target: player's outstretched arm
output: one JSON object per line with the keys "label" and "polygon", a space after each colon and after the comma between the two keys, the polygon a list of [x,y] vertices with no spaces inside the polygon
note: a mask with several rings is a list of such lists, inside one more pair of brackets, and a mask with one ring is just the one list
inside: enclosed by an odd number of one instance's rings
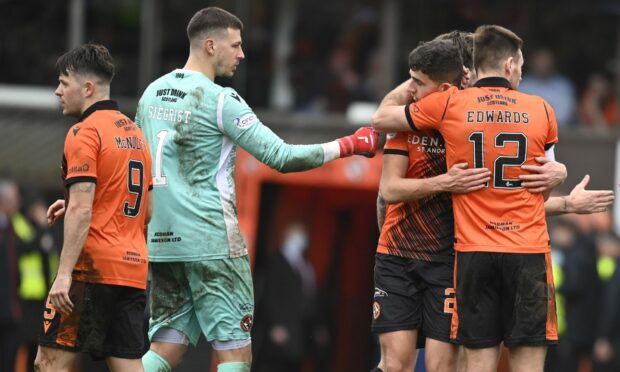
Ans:
{"label": "player's outstretched arm", "polygon": [[542,193],[551,191],[554,188],[563,183],[567,176],[567,171],[565,165],[556,161],[550,160],[544,157],[538,157],[534,159],[541,165],[524,165],[520,168],[531,173],[518,176],[523,181],[521,185],[533,193]]}
{"label": "player's outstretched arm", "polygon": [[327,143],[307,145],[293,145],[285,143],[281,138],[259,120],[248,105],[232,90],[227,88],[220,96],[217,111],[218,128],[230,139],[257,159],[272,168],[283,173],[303,171],[315,168],[336,159],[353,155],[359,155],[370,157],[375,155],[378,145],[378,133],[369,127],[360,128],[352,134]]}
{"label": "player's outstretched arm", "polygon": [[384,163],[380,185],[380,193],[387,203],[391,204],[395,203],[421,199],[441,192],[462,193],[472,192],[484,188],[486,183],[490,181],[490,171],[485,168],[468,168],[467,163],[462,163],[456,164],[446,173],[435,177],[418,179],[406,177],[408,158],[403,156],[386,154],[384,157]]}
{"label": "player's outstretched arm", "polygon": [[577,184],[567,196],[551,197],[545,202],[545,210],[547,215],[557,215],[570,213],[587,214],[596,213],[606,211],[609,206],[613,203],[615,197],[613,190],[586,190],[585,188],[589,182],[590,176],[586,175],[579,184]]}
{"label": "player's outstretched arm", "polygon": [[58,199],[48,208],[47,213],[47,221],[49,225],[53,225],[56,221],[64,217],[65,213],[65,199]]}
{"label": "player's outstretched arm", "polygon": [[412,101],[412,98],[408,88],[409,84],[409,80],[407,80],[386,95],[380,104],[372,119],[372,127],[379,132],[388,132],[411,131],[411,127],[410,127],[405,114],[406,105]]}

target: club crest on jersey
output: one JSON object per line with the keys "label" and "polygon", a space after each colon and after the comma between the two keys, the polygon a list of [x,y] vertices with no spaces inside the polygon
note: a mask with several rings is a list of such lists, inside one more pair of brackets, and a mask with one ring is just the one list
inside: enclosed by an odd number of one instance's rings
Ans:
{"label": "club crest on jersey", "polygon": [[252,330],[253,322],[253,316],[249,314],[248,314],[244,316],[241,321],[240,324],[241,329],[245,332],[250,332],[251,328]]}
{"label": "club crest on jersey", "polygon": [[73,132],[74,136],[76,136],[78,132],[79,132],[81,128],[76,126],[76,127],[73,128]]}
{"label": "club crest on jersey", "polygon": [[373,319],[376,320],[380,317],[381,311],[381,307],[379,303],[380,302],[374,301],[373,306]]}
{"label": "club crest on jersey", "polygon": [[233,122],[234,122],[235,126],[241,129],[245,129],[248,128],[258,121],[258,119],[256,115],[252,113],[253,114],[248,114],[238,118],[235,118]]}
{"label": "club crest on jersey", "polygon": [[397,135],[397,133],[387,133],[386,138],[389,139],[394,139]]}

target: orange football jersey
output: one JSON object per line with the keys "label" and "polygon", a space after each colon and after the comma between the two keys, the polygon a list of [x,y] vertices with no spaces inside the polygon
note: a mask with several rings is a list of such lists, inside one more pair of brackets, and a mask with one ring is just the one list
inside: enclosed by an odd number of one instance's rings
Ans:
{"label": "orange football jersey", "polygon": [[[454,258],[453,248],[454,238],[454,225],[451,201],[449,193],[440,193],[422,199],[387,205],[385,220],[381,230],[377,251],[381,253],[427,261],[437,261],[452,262]],[[425,131],[403,132],[389,135],[384,148],[384,155],[389,156],[404,156],[408,158],[407,178],[428,178],[437,176],[446,172],[445,146],[444,141],[439,132],[432,130]]]}
{"label": "orange football jersey", "polygon": [[148,268],[148,257],[144,231],[148,192],[152,188],[151,159],[147,143],[139,127],[119,111],[116,103],[112,101],[99,101],[86,110],[78,123],[71,127],[66,137],[62,169],[66,190],[67,207],[70,203],[68,187],[77,182],[95,182],[96,186],[90,228],[82,251],[73,272],[73,279],[86,282],[111,284],[140,288],[145,288]]}
{"label": "orange football jersey", "polygon": [[525,164],[536,165],[534,157],[545,156],[545,150],[557,142],[557,125],[554,112],[550,105],[542,98],[524,94],[512,89],[509,82],[502,78],[482,78],[473,88],[459,90],[454,87],[444,92],[434,93],[407,107],[405,112],[411,126],[419,130],[438,129],[446,142],[448,169],[456,163],[465,162],[474,167],[486,167],[492,171],[491,180],[486,188],[469,194],[456,194],[452,196],[455,219],[455,250],[518,253],[543,253],[549,251],[549,239],[546,225],[543,195],[531,193],[522,186],[518,176],[525,173],[520,167]]}

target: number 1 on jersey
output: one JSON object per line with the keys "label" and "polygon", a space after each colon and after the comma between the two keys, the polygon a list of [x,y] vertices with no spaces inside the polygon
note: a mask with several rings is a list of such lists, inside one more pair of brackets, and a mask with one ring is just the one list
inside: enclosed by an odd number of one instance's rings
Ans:
{"label": "number 1 on jersey", "polygon": [[154,168],[153,183],[154,186],[165,186],[167,183],[167,179],[163,172],[163,164],[162,166],[163,159],[162,159],[164,143],[166,138],[168,134],[168,130],[163,130],[158,132],[156,136],[158,141],[155,156]]}

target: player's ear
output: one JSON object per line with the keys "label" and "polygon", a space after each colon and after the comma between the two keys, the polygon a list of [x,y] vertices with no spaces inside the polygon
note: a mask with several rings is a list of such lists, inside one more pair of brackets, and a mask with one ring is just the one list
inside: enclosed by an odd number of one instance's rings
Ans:
{"label": "player's ear", "polygon": [[507,74],[510,75],[514,69],[516,65],[515,57],[511,56],[507,58],[504,64],[504,69]]}
{"label": "player's ear", "polygon": [[453,86],[449,83],[445,82],[439,85],[438,90],[440,92],[442,92],[448,89]]}
{"label": "player's ear", "polygon": [[468,67],[464,66],[463,67],[463,73],[461,81],[461,87],[465,88],[470,86],[471,82],[471,79],[472,75],[471,71]]}
{"label": "player's ear", "polygon": [[213,56],[215,53],[215,40],[212,38],[206,38],[203,42],[203,47],[207,54]]}
{"label": "player's ear", "polygon": [[85,80],[83,84],[84,97],[87,98],[89,98],[95,93],[96,87],[95,83],[91,80]]}

